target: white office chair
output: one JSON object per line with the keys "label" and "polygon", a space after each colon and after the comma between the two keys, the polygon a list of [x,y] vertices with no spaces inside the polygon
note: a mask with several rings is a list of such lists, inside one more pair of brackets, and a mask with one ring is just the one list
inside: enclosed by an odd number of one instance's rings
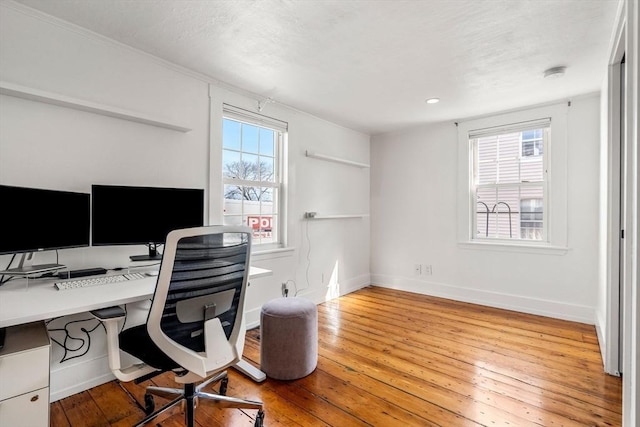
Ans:
{"label": "white office chair", "polygon": [[[172,231],[168,234],[156,287],[146,324],[133,327],[119,333],[118,322],[125,313],[113,308],[93,311],[94,315],[104,322],[107,332],[110,368],[120,381],[144,380],[166,371],[175,371],[175,381],[184,385],[183,389],[148,387],[145,399],[147,417],[137,425],[143,425],[185,400],[185,424],[190,427],[194,426],[194,410],[198,399],[213,402],[222,407],[258,409],[254,426],[262,427],[264,416],[261,402],[241,399],[225,396],[228,381],[225,369],[237,363],[241,358],[244,345],[245,329],[243,318],[244,301],[248,277],[252,230],[246,227],[211,226]],[[121,367],[120,349],[144,362],[135,366]],[[166,406],[156,411],[152,395],[159,395],[173,400]],[[203,387],[221,381],[219,394],[205,393]]]}

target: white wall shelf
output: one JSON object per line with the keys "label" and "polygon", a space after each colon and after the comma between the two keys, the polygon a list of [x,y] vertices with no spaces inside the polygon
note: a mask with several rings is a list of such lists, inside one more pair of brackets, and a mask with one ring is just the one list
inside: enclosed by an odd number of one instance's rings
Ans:
{"label": "white wall shelf", "polygon": [[329,161],[344,164],[361,168],[368,168],[371,166],[368,164],[362,163],[349,160],[322,154],[307,150],[305,153],[307,157],[309,157]]}
{"label": "white wall shelf", "polygon": [[188,132],[192,129],[186,127],[155,118],[141,113],[133,112],[118,108],[99,104],[58,94],[31,88],[3,81],[0,81],[0,94],[36,101],[102,115],[169,129],[181,132]]}
{"label": "white wall shelf", "polygon": [[335,215],[317,215],[310,217],[312,216],[305,216],[305,219],[314,220],[337,219],[361,218],[369,217],[369,214],[337,214]]}

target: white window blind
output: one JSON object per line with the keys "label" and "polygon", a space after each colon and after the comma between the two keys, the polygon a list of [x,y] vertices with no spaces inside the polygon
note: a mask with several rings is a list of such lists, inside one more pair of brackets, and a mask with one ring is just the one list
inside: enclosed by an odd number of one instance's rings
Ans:
{"label": "white window blind", "polygon": [[542,118],[542,119],[504,125],[480,129],[470,130],[469,133],[469,139],[474,139],[487,136],[515,133],[536,129],[547,128],[551,126],[551,118]]}
{"label": "white window blind", "polygon": [[223,104],[223,115],[225,118],[234,119],[243,122],[247,122],[271,129],[281,132],[286,132],[288,129],[288,123],[277,119],[259,114],[257,114],[247,110],[227,104]]}

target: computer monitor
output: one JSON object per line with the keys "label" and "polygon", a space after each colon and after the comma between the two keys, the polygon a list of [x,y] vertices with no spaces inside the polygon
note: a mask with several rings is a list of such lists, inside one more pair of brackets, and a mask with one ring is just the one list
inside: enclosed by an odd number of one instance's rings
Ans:
{"label": "computer monitor", "polygon": [[[84,193],[22,187],[16,186],[0,185],[0,202],[3,206],[0,210],[0,254],[30,253],[40,251],[90,246],[90,194]],[[31,271],[37,266],[31,266]]]}
{"label": "computer monitor", "polygon": [[134,261],[161,259],[161,255],[157,253],[156,246],[164,243],[167,235],[171,230],[204,225],[204,189],[103,185],[92,185],[92,242],[93,246],[112,245],[130,245],[143,244],[149,247],[148,255],[136,255],[129,257]]}

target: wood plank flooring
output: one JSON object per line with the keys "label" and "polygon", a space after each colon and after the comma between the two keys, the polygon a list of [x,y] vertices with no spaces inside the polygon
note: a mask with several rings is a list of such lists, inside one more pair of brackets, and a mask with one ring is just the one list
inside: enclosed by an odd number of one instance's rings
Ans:
{"label": "wood plank flooring", "polygon": [[[268,380],[258,385],[232,369],[227,395],[262,400],[265,405],[265,426],[621,426],[621,379],[604,374],[594,327],[586,325],[371,286],[319,306],[319,366],[311,375],[296,381]],[[113,381],[51,404],[51,427],[129,426],[144,416],[142,405],[145,385],[152,384],[175,387],[171,376],[163,375],[140,385]],[[252,426],[256,410],[221,409],[204,402],[196,410],[198,426]],[[259,329],[248,331],[244,357],[259,367]],[[155,424],[163,427],[184,425],[182,415],[176,410]]]}

